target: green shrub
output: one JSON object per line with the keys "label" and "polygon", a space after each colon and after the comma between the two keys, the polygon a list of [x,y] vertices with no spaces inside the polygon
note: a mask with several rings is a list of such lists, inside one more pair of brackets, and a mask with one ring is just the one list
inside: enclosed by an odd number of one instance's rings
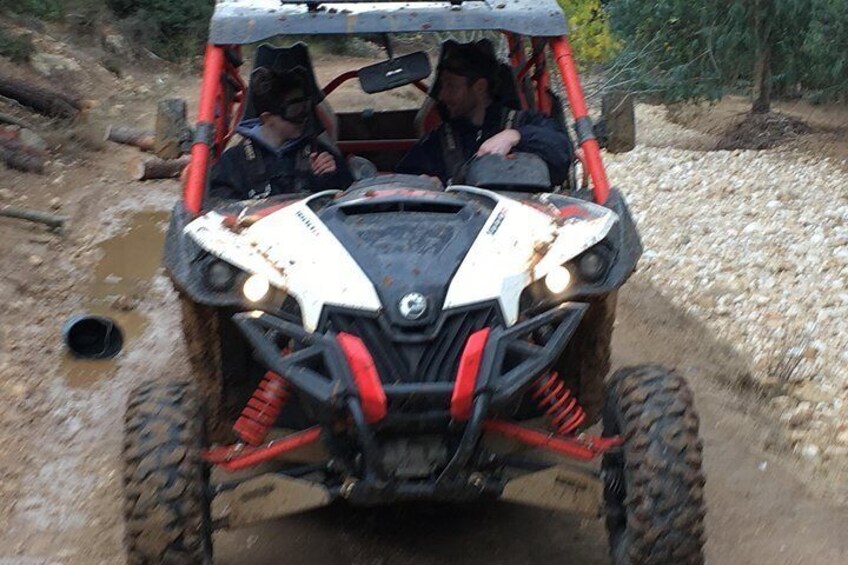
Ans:
{"label": "green shrub", "polygon": [[[717,98],[728,92],[767,93],[760,97],[767,108],[770,94],[782,96],[812,95],[822,100],[848,96],[848,13],[845,9],[845,0],[721,0],[694,3],[689,0],[615,0],[608,3],[613,29],[623,41],[624,47],[618,61],[617,76],[628,77],[634,88],[654,93],[669,101],[705,98]],[[760,110],[758,99],[754,109]]]}
{"label": "green shrub", "polygon": [[173,0],[106,0],[106,4],[115,15],[125,20],[122,22],[125,32],[134,43],[148,47],[156,54],[166,59],[177,60],[192,56],[200,52],[201,47],[205,44],[208,26],[214,5],[214,0],[184,0],[180,2]]}
{"label": "green shrub", "polygon": [[611,32],[609,15],[600,0],[557,0],[568,19],[569,31],[569,37],[577,62],[584,66],[603,64],[608,62],[617,53],[619,45]]}
{"label": "green shrub", "polygon": [[0,13],[20,15],[28,15],[48,19],[60,19],[63,13],[62,4],[62,0],[0,0]]}
{"label": "green shrub", "polygon": [[0,28],[0,56],[6,57],[16,63],[23,63],[28,62],[35,50],[30,38],[25,36],[14,36],[5,31]]}
{"label": "green shrub", "polygon": [[106,4],[111,11],[117,16],[121,18],[127,17],[138,11],[145,4],[140,0],[106,0]]}

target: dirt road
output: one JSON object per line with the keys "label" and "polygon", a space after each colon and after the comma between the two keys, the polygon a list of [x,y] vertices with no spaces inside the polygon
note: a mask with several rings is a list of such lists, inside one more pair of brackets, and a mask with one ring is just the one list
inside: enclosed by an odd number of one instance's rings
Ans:
{"label": "dirt road", "polygon": [[[746,413],[748,400],[717,383],[744,368],[744,360],[735,358],[727,346],[714,341],[696,321],[680,315],[659,292],[636,277],[623,293],[614,351],[617,366],[648,362],[661,362],[684,372],[695,390],[702,421],[707,479],[708,531],[707,557],[711,564],[774,564],[842,563],[848,561],[848,543],[843,534],[848,518],[848,508],[833,507],[810,494],[792,470],[759,447],[769,434],[770,424]],[[386,508],[375,511],[339,509],[326,509],[256,527],[218,535],[218,559],[222,564],[283,562],[295,564],[324,563],[390,564],[513,564],[571,563],[584,565],[607,563],[605,533],[601,522],[587,521],[565,513],[504,503],[465,507]]]}
{"label": "dirt road", "polygon": [[[0,563],[115,563],[123,560],[119,455],[124,401],[129,388],[141,378],[186,372],[174,294],[157,267],[165,215],[180,192],[176,182],[127,183],[124,167],[135,151],[112,146],[105,152],[55,170],[45,179],[6,171],[4,186],[34,207],[46,207],[54,196],[62,199],[62,212],[73,220],[64,235],[4,219],[0,224],[2,350],[0,370]],[[618,365],[647,361],[668,364],[685,373],[694,387],[702,419],[707,479],[709,561],[718,564],[848,563],[848,540],[844,535],[848,508],[831,506],[826,499],[812,493],[805,474],[784,461],[778,450],[763,450],[780,442],[769,419],[755,408],[755,397],[727,386],[748,364],[724,344],[716,342],[697,321],[680,312],[639,274],[622,293],[614,354]],[[359,564],[496,563],[607,563],[603,524],[548,510],[495,503],[465,507],[404,507],[373,510],[326,509],[215,536],[218,563],[355,563]],[[108,309],[129,330],[126,351],[115,364],[103,366],[80,365],[65,358],[60,339],[60,323],[75,311]],[[192,91],[194,80],[159,85],[164,92]],[[128,99],[126,112],[150,108],[150,100]]]}

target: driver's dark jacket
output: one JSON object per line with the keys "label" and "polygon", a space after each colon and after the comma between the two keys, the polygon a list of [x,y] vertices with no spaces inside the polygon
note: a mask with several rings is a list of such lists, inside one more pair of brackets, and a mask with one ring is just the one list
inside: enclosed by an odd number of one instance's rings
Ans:
{"label": "driver's dark jacket", "polygon": [[[554,120],[534,111],[520,111],[514,114],[512,127],[521,133],[521,140],[512,151],[536,154],[547,163],[553,185],[559,185],[565,182],[573,159],[573,150],[568,135]],[[425,174],[439,177],[444,184],[456,171],[449,171],[444,149],[445,128],[444,123],[416,144],[404,157],[396,168],[396,172],[410,174]],[[466,118],[453,119],[448,121],[463,162],[470,159],[485,141],[504,130],[509,110],[499,103],[493,103],[488,107],[482,127],[476,126]]]}
{"label": "driver's dark jacket", "polygon": [[[226,150],[213,167],[210,180],[209,197],[216,198],[243,200],[266,197],[280,194],[302,192],[317,192],[330,189],[345,189],[352,183],[353,179],[346,162],[333,148],[309,135],[285,143],[276,150],[261,137],[258,118],[241,122],[236,130],[243,138],[239,144]],[[326,151],[335,157],[336,172],[322,175],[312,174],[308,155],[312,152],[321,153]]]}

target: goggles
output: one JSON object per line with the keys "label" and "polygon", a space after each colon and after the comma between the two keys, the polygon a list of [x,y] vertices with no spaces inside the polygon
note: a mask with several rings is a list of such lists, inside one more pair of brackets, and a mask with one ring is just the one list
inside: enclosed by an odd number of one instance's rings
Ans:
{"label": "goggles", "polygon": [[301,96],[283,102],[280,107],[279,115],[287,121],[297,124],[305,123],[313,109],[313,102],[309,97]]}

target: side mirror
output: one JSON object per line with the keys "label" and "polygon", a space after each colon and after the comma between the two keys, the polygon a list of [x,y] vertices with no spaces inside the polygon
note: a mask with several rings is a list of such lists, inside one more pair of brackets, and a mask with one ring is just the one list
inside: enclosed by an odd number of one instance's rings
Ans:
{"label": "side mirror", "polygon": [[371,94],[385,91],[419,81],[429,77],[431,70],[431,66],[429,58],[425,52],[420,51],[361,68],[358,72],[358,76],[362,90],[367,93]]}

